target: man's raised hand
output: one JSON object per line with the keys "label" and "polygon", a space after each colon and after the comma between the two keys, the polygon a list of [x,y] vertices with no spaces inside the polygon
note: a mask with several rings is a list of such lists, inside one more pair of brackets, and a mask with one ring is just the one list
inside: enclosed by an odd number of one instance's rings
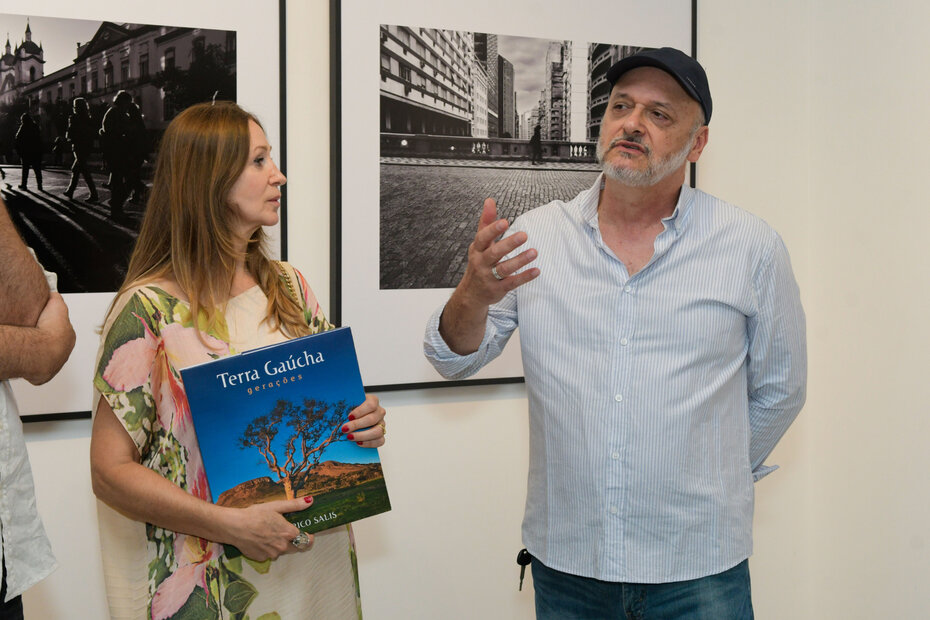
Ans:
{"label": "man's raised hand", "polygon": [[484,203],[476,235],[468,250],[468,261],[464,275],[446,305],[440,318],[439,333],[451,350],[460,355],[465,355],[476,351],[480,345],[485,332],[485,323],[490,305],[498,302],[510,291],[537,277],[540,269],[533,267],[519,271],[537,257],[536,249],[527,249],[506,260],[501,260],[525,244],[527,240],[527,234],[521,231],[501,239],[508,228],[508,222],[497,217],[496,202],[489,197]]}
{"label": "man's raised hand", "polygon": [[496,201],[489,197],[484,203],[476,235],[468,250],[468,265],[458,288],[475,303],[488,306],[501,300],[507,292],[539,276],[537,267],[519,271],[537,257],[536,249],[530,248],[524,250],[514,257],[502,261],[503,258],[522,246],[527,242],[527,234],[521,231],[504,238],[499,238],[509,227],[507,220],[497,218]]}

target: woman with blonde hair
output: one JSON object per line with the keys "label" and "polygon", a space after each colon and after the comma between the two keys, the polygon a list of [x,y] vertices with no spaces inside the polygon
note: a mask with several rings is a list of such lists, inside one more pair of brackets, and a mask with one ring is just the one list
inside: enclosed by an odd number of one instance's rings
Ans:
{"label": "woman with blonde hair", "polygon": [[[102,552],[111,616],[123,618],[356,618],[360,613],[354,545],[350,527],[338,527],[307,538],[281,514],[306,508],[309,499],[282,500],[237,509],[212,504],[179,370],[211,359],[331,328],[301,273],[268,257],[262,227],[277,224],[281,185],[287,181],[272,161],[268,141],[258,121],[232,102],[195,105],[178,115],[167,128],[159,149],[153,185],[126,279],[107,315],[94,380],[95,398],[91,453],[92,483],[97,498]],[[371,394],[348,417],[342,431],[365,448],[384,445],[384,410]],[[223,543],[237,547],[244,555],[227,558]]]}

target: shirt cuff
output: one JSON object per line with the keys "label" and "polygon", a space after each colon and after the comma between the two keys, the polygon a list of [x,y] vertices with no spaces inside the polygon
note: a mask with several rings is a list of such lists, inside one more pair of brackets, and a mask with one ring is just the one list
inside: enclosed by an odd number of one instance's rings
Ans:
{"label": "shirt cuff", "polygon": [[492,330],[490,324],[486,325],[485,332],[481,343],[475,352],[465,355],[460,355],[451,350],[439,332],[439,323],[445,304],[434,311],[426,325],[423,348],[425,356],[442,376],[448,379],[463,379],[477,372],[481,367],[485,357]]}

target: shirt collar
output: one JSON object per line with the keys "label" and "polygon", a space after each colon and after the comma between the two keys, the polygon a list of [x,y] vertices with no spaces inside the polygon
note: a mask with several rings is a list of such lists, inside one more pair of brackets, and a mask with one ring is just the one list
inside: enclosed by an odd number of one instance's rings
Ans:
{"label": "shirt collar", "polygon": [[[679,234],[687,223],[694,200],[696,190],[688,185],[683,183],[676,206],[672,214],[662,220],[666,230],[670,229]],[[593,229],[598,229],[597,208],[601,189],[603,188],[605,181],[604,173],[601,173],[591,187],[580,195],[579,211],[584,221]]]}
{"label": "shirt collar", "polygon": [[680,192],[678,201],[672,214],[662,220],[666,230],[671,229],[677,234],[680,234],[682,230],[687,224],[695,196],[695,189],[686,184],[683,184]]}

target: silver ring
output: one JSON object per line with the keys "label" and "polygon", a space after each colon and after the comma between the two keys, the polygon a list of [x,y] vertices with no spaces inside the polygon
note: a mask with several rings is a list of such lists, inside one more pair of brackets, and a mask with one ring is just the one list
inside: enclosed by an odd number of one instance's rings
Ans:
{"label": "silver ring", "polygon": [[305,547],[310,543],[311,539],[310,535],[305,532],[301,531],[291,542],[293,546],[299,549],[303,549]]}
{"label": "silver ring", "polygon": [[499,281],[504,279],[504,276],[503,276],[499,273],[497,269],[497,265],[496,265],[492,267],[491,272],[494,278]]}

